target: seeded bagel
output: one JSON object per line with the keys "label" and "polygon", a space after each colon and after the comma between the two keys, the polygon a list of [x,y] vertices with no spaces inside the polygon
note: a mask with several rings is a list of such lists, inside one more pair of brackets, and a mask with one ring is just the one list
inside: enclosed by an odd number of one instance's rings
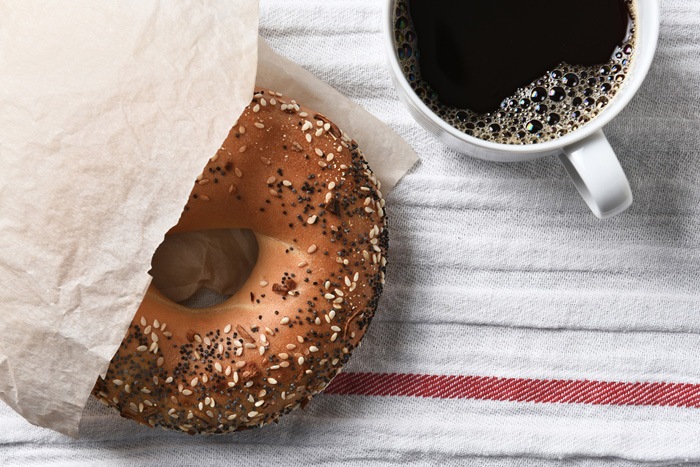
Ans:
{"label": "seeded bagel", "polygon": [[143,424],[191,433],[220,433],[261,426],[306,403],[329,384],[359,344],[376,309],[383,286],[388,240],[380,183],[373,174],[356,144],[327,118],[278,93],[257,88],[251,102],[196,181],[179,222],[168,234],[213,229],[239,228],[253,230],[259,246],[258,259],[246,283],[228,300],[209,308],[191,309],[169,300],[153,286],[149,288],[104,378],[98,379],[92,394],[124,416]]}

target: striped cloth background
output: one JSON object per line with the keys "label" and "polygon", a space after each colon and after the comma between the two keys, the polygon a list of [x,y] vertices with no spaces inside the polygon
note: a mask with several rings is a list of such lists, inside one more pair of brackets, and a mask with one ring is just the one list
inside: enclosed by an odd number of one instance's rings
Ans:
{"label": "striped cloth background", "polygon": [[658,57],[639,95],[605,131],[630,178],[636,199],[632,209],[604,223],[591,216],[554,158],[513,165],[486,163],[446,150],[417,125],[398,101],[385,66],[380,30],[381,0],[262,0],[261,33],[278,53],[289,57],[369,110],[407,139],[422,159],[388,197],[391,239],[387,285],[380,310],[363,344],[343,374],[303,411],[285,417],[279,425],[223,437],[195,438],[138,427],[91,402],[84,416],[80,441],[29,425],[4,405],[0,406],[0,464],[94,465],[98,462],[119,464],[380,465],[634,465],[642,461],[670,465],[700,460],[700,61],[700,3],[695,0],[664,0]]}

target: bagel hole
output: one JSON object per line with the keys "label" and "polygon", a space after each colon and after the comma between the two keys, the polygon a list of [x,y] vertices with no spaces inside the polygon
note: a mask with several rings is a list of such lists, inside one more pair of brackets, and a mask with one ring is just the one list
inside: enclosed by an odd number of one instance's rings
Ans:
{"label": "bagel hole", "polygon": [[217,229],[202,231],[179,233],[168,235],[154,253],[151,264],[152,268],[149,272],[153,278],[153,285],[169,299],[189,308],[203,308],[212,306],[225,301],[241,288],[249,277],[257,261],[259,247],[254,233],[247,229]]}

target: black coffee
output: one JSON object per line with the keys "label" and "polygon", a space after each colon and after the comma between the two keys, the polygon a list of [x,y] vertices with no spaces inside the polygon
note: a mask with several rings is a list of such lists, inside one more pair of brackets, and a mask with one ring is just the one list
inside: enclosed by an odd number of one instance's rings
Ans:
{"label": "black coffee", "polygon": [[595,117],[615,95],[626,76],[634,46],[634,0],[399,0],[396,5],[395,27],[397,51],[406,77],[415,91],[428,106],[450,124],[468,134],[499,143],[520,144],[535,143],[554,139],[578,128]]}

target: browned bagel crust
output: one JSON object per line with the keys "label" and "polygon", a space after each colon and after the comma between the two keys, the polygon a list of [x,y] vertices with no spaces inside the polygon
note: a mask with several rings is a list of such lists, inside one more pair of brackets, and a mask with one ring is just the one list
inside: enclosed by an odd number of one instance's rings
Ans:
{"label": "browned bagel crust", "polygon": [[213,156],[197,180],[180,220],[170,233],[221,228],[249,228],[256,233],[260,256],[246,284],[227,301],[211,308],[192,310],[170,301],[151,286],[105,376],[97,381],[92,394],[124,416],[144,424],[194,433],[220,433],[264,425],[306,402],[323,389],[340,370],[359,343],[375,311],[383,287],[388,239],[381,188],[354,142],[323,116],[269,90],[256,89],[252,102],[234,126],[220,150]]}

